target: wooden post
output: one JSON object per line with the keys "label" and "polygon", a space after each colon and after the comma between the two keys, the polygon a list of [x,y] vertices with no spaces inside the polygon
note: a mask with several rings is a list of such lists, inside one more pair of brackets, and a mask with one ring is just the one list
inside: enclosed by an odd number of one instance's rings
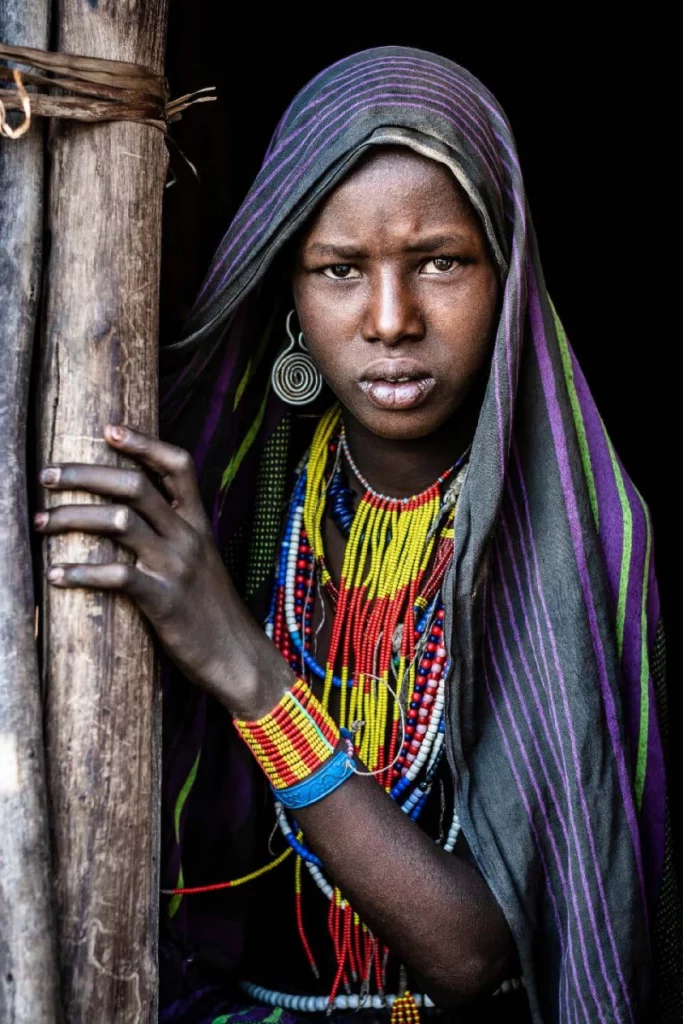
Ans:
{"label": "wooden post", "polygon": [[[160,705],[151,635],[135,608],[124,598],[96,592],[62,592],[44,588],[44,662],[48,769],[54,839],[63,997],[68,1024],[130,1024],[157,1020],[158,829]],[[121,464],[102,438],[106,422],[126,422],[150,433],[157,430],[157,342],[161,209],[167,162],[164,136],[156,127],[132,123],[83,124],[56,120],[52,125],[48,220],[50,251],[45,272],[45,323],[39,401],[40,464],[69,461]],[[165,46],[166,0],[56,0],[59,51],[144,64],[161,72]],[[47,562],[111,561],[129,557],[101,539],[72,535],[45,542]],[[94,500],[81,493],[53,499],[66,502]]]}
{"label": "wooden post", "polygon": [[[57,952],[52,907],[40,692],[34,632],[34,602],[27,505],[26,430],[29,379],[40,281],[43,222],[43,176],[44,154],[42,125],[33,124],[27,135],[15,141],[0,137],[0,430],[0,729],[0,1020],[5,1024],[28,1024],[35,1021],[59,1021]],[[48,0],[0,0],[0,39],[5,43],[45,48],[48,34]]]}

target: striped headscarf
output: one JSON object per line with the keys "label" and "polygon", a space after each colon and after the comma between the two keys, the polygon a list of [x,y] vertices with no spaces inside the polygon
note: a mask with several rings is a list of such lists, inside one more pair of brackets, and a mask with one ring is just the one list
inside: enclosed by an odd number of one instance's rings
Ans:
{"label": "striped headscarf", "polygon": [[[403,144],[451,167],[481,218],[500,272],[502,304],[490,371],[458,511],[454,558],[445,591],[454,667],[448,695],[449,751],[462,827],[474,857],[513,930],[535,1022],[626,1024],[646,1020],[652,985],[650,940],[663,866],[665,805],[663,763],[650,662],[660,619],[649,512],[616,455],[546,289],[511,126],[495,98],[468,72],[442,57],[412,49],[385,47],[350,56],[319,74],[295,98],[277,127],[260,172],[216,253],[182,341],[173,347],[166,410],[175,435],[194,448],[203,490],[222,546],[248,522],[258,462],[268,439],[275,437],[284,411],[269,387],[269,371],[282,336],[288,286],[281,271],[288,241],[370,145]],[[172,858],[178,854],[204,721],[198,696],[168,770]],[[242,821],[245,813],[232,788],[233,811]],[[177,859],[167,880],[176,883]]]}

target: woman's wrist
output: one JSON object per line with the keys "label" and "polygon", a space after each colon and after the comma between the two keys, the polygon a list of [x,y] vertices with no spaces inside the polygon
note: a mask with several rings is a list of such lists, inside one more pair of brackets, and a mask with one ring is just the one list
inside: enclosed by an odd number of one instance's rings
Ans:
{"label": "woman's wrist", "polygon": [[239,654],[233,650],[208,671],[203,686],[217,698],[235,718],[247,721],[257,721],[273,709],[296,680],[296,675],[279,653],[265,636],[261,635],[260,640],[265,650],[249,650],[240,644]]}
{"label": "woman's wrist", "polygon": [[353,746],[347,738],[342,739],[339,728],[304,679],[298,677],[275,706],[258,720],[234,720],[236,729],[253,754],[269,781],[278,799],[285,807],[297,810],[323,799],[346,781],[355,771],[353,764]]}

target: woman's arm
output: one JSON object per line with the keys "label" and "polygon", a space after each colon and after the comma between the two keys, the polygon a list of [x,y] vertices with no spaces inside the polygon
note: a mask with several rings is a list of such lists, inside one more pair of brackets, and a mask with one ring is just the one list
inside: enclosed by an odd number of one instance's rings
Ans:
{"label": "woman's arm", "polygon": [[[160,476],[169,502],[142,471],[74,464],[44,469],[40,481],[50,490],[84,490],[114,499],[110,505],[63,505],[36,516],[36,527],[46,535],[75,530],[110,536],[137,554],[135,564],[52,566],[47,576],[55,586],[112,589],[130,594],[150,621],[164,647],[187,676],[219,699],[234,716],[253,721],[270,712],[294,680],[294,674],[240,600],[218,553],[200,499],[192,461],[187,452],[124,428],[107,428],[108,443]],[[422,979],[426,991],[439,1005],[454,1005],[492,990],[514,963],[513,941],[506,922],[484,880],[468,862],[439,848],[404,814],[372,778],[354,777],[317,803],[296,812],[307,839],[346,898],[375,933]]]}
{"label": "woman's arm", "polygon": [[295,813],[310,847],[319,855],[327,872],[362,919],[421,980],[425,991],[437,1004],[447,1008],[494,990],[511,972],[515,957],[513,940],[504,917],[484,880],[473,866],[456,854],[445,852],[407,817],[373,778],[354,776],[323,800]]}

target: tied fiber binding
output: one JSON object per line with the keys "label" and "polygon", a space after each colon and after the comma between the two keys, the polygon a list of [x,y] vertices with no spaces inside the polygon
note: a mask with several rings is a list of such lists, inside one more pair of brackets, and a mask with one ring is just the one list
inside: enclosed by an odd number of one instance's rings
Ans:
{"label": "tied fiber binding", "polygon": [[[0,59],[32,70],[19,70],[0,65],[0,82],[13,80],[17,89],[0,88],[0,132],[8,138],[17,139],[28,130],[32,116],[65,118],[91,122],[125,120],[152,125],[165,133],[169,122],[178,120],[185,109],[194,104],[216,100],[214,87],[205,88],[170,101],[165,78],[150,68],[127,62],[47,51],[26,47],[11,46],[0,42]],[[14,130],[6,123],[7,110],[21,110],[25,120]],[[34,87],[31,93],[26,92],[25,85]],[[59,96],[52,93],[54,88],[59,88]]]}

